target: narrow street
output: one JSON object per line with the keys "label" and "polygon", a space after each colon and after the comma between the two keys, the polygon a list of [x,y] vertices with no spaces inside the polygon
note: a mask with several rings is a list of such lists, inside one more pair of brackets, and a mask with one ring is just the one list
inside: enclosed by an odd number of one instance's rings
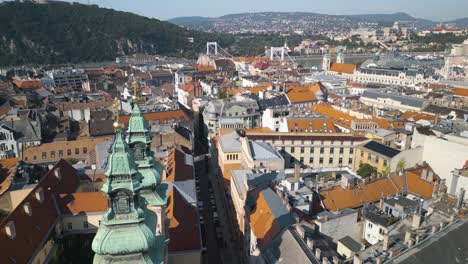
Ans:
{"label": "narrow street", "polygon": [[213,193],[209,191],[209,178],[208,174],[206,170],[205,162],[206,161],[202,160],[195,163],[195,169],[197,185],[197,193],[199,201],[200,207],[199,205],[200,214],[202,218],[200,222],[201,223],[202,237],[205,242],[206,251],[203,256],[203,263],[209,263],[207,264],[216,263],[222,263],[221,257],[220,253],[221,253],[218,243],[216,235],[216,230],[213,215],[212,207],[210,201],[210,196]]}

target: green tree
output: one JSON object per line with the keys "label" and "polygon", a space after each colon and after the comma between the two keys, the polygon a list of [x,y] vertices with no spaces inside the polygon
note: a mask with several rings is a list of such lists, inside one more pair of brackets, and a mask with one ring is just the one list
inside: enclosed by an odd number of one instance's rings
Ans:
{"label": "green tree", "polygon": [[406,165],[406,161],[404,159],[400,159],[397,164],[396,169],[396,173],[398,174],[403,171]]}
{"label": "green tree", "polygon": [[377,169],[369,164],[365,163],[361,164],[360,165],[358,171],[357,169],[357,174],[364,178],[366,178],[372,175],[372,174],[377,172]]}

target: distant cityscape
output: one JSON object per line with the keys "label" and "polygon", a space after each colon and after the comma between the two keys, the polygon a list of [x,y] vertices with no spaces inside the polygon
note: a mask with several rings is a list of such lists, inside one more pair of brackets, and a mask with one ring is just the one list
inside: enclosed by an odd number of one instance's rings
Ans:
{"label": "distant cityscape", "polygon": [[[91,53],[83,47],[85,32],[68,23],[70,34],[57,43],[51,32],[50,43],[26,29],[38,26],[31,23],[3,25],[8,31],[0,42],[0,50],[6,51],[0,61],[0,253],[0,263],[227,263],[269,264],[273,263],[354,264],[415,263],[468,263],[468,108],[468,26],[460,22],[437,23],[409,17],[403,13],[377,18],[373,15],[351,16],[333,16],[308,13],[251,13],[212,18],[179,18],[170,21],[184,26],[151,20],[91,5],[50,1],[25,1],[0,4],[0,16],[8,10],[27,13],[43,28],[74,10],[83,25],[90,25],[98,18],[106,25],[119,22],[133,33],[120,38],[115,29],[105,26],[90,36],[112,44],[89,46],[93,53],[106,53],[102,57],[90,58]],[[10,66],[35,54],[61,63],[28,63]],[[64,45],[75,39],[73,54]]]}

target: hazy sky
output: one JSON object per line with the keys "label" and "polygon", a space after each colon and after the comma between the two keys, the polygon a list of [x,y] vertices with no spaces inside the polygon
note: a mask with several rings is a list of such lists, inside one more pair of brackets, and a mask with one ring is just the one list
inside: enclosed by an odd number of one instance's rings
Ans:
{"label": "hazy sky", "polygon": [[[375,13],[384,13],[405,12],[416,17],[431,19],[436,21],[445,20],[450,20],[463,17],[468,17],[468,0],[228,0],[119,0],[89,0],[89,2],[98,4],[98,5],[131,12],[146,16],[165,20],[180,16],[204,16],[215,17],[227,14],[246,12],[271,11],[302,11],[332,14],[352,14]],[[88,0],[73,0],[87,4]]]}

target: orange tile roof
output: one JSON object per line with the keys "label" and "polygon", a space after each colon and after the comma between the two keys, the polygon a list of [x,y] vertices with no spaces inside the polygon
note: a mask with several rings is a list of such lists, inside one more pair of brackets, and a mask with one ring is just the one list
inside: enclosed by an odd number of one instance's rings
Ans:
{"label": "orange tile roof", "polygon": [[411,111],[406,111],[408,112],[405,112],[400,116],[401,118],[416,122],[420,120],[427,120],[434,121],[436,120],[436,116],[429,114]]}
{"label": "orange tile roof", "polygon": [[41,80],[35,79],[37,80],[27,80],[13,79],[13,81],[12,81],[18,88],[23,89],[37,89],[41,87]]}
{"label": "orange tile roof", "polygon": [[248,91],[254,94],[258,94],[261,91],[265,91],[271,85],[258,85],[260,86],[252,87],[248,87],[232,89],[228,89],[227,92],[230,95],[234,95]]}
{"label": "orange tile roof", "polygon": [[186,163],[186,156],[187,154],[177,147],[172,149],[167,158],[166,171],[166,177],[165,182],[171,182],[189,180],[193,180],[193,166]]}
{"label": "orange tile roof", "polygon": [[96,192],[84,192],[64,194],[59,195],[58,203],[60,211],[64,215],[74,215],[82,213],[105,212],[108,208],[108,202],[106,197],[103,192],[100,191]]}
{"label": "orange tile roof", "polygon": [[383,178],[366,184],[362,183],[357,183],[358,187],[351,189],[350,188],[344,189],[340,186],[328,191],[319,192],[326,209],[332,211],[341,210],[347,208],[356,208],[368,203],[378,201],[382,196],[385,197],[394,195],[399,191],[389,179]]}
{"label": "orange tile roof", "polygon": [[[360,182],[356,188],[352,189],[348,188],[344,189],[340,186],[336,187],[332,190],[325,190],[320,193],[326,209],[333,211],[349,208],[356,208],[368,203],[377,201],[382,197],[392,196],[404,191],[407,190],[408,192],[426,199],[431,198],[435,182],[439,177],[434,174],[432,181],[428,182],[421,179],[421,177],[423,166],[408,169],[402,177],[395,174],[392,175],[388,178],[382,178],[366,184]],[[428,166],[426,166],[429,170],[433,170]]]}
{"label": "orange tile roof", "polygon": [[314,101],[318,100],[315,93],[319,90],[323,89],[323,85],[319,83],[315,83],[314,85],[292,86],[291,85],[287,93],[287,97],[288,97],[290,102],[293,103],[297,103]]}
{"label": "orange tile roof", "polygon": [[357,67],[357,65],[353,64],[335,63],[332,63],[330,70],[331,71],[336,72],[341,74],[345,73],[348,74],[352,74],[356,71]]}
{"label": "orange tile roof", "polygon": [[468,89],[462,88],[454,88],[453,87],[452,92],[454,95],[468,97]]}
{"label": "orange tile roof", "polygon": [[201,242],[199,228],[199,222],[197,208],[187,202],[175,187],[172,187],[168,194],[166,209],[166,215],[169,220],[168,230],[170,239],[169,241],[168,248],[169,252],[175,252],[195,250],[201,250]]}
{"label": "orange tile roof", "polygon": [[248,132],[259,133],[270,133],[274,131],[269,128],[265,127],[258,127],[256,128],[247,129],[244,131]]}
{"label": "orange tile roof", "polygon": [[[48,172],[23,200],[0,224],[0,244],[2,248],[2,253],[0,259],[2,263],[12,262],[15,263],[29,263],[31,257],[42,244],[50,231],[55,227],[59,213],[55,205],[54,196],[63,193],[71,193],[75,192],[79,185],[79,179],[74,168],[64,160],[61,160]],[[14,222],[16,233],[15,239],[10,239],[5,233],[5,225],[10,222]],[[36,197],[36,191],[43,190],[44,198],[42,204]],[[31,209],[32,215],[25,214],[24,207],[27,202]],[[62,177],[60,180],[53,174],[56,169],[60,169]]]}
{"label": "orange tile roof", "polygon": [[19,159],[15,158],[11,158],[9,159],[0,159],[0,195],[4,193],[9,188],[15,172],[17,163]]}
{"label": "orange tile roof", "polygon": [[312,131],[319,133],[323,132],[328,133],[335,133],[337,132],[333,122],[330,120],[308,119],[288,119],[287,121],[288,125],[288,129],[291,133],[291,131],[304,132],[314,132]]}
{"label": "orange tile roof", "polygon": [[[101,142],[112,141],[111,135],[106,137],[90,138],[86,138],[80,139],[73,141],[69,141],[45,143],[38,146],[34,146],[30,147],[24,149],[23,154],[23,160],[29,162],[33,163],[38,162],[48,162],[57,161],[63,158],[70,158],[87,159],[90,152],[94,149],[96,144]],[[71,150],[71,155],[68,155],[68,150]],[[59,152],[62,151],[62,157],[60,157]],[[42,155],[45,152],[45,157],[43,160]],[[54,156],[53,158],[50,152],[53,152]],[[76,154],[75,150],[78,150],[78,154]],[[86,153],[84,152],[84,148],[86,148]]]}
{"label": "orange tile roof", "polygon": [[[166,111],[152,112],[144,113],[143,115],[145,119],[146,120],[151,122],[152,121],[159,121],[160,124],[172,123],[173,118],[174,119],[178,122],[184,121],[188,121],[191,119],[190,118],[183,110],[179,109],[177,110]],[[130,118],[129,114],[125,116],[121,116],[120,120],[125,124],[128,124]]]}
{"label": "orange tile roof", "polygon": [[345,125],[350,126],[352,120],[353,120],[357,119],[353,117],[352,116],[345,113],[337,110],[332,107],[331,105],[323,104],[316,104],[311,106],[310,105],[309,109],[320,114],[328,117],[333,119],[339,123],[341,126],[341,124]]}
{"label": "orange tile roof", "polygon": [[[421,179],[423,167],[419,166],[420,167],[409,168],[404,176],[399,176],[395,174],[392,175],[391,178],[401,191],[405,190],[407,188],[408,192],[421,197],[427,199],[431,198],[434,188],[435,181],[440,178],[434,173],[431,181],[429,182]],[[433,172],[432,168],[430,166],[426,166],[427,169]]]}
{"label": "orange tile roof", "polygon": [[250,63],[258,61],[269,61],[269,58],[265,57],[236,57],[232,60],[242,62],[246,62]]}
{"label": "orange tile roof", "polygon": [[366,88],[367,86],[368,85],[364,83],[356,82],[349,81],[345,84],[350,87],[361,88]]}
{"label": "orange tile roof", "polygon": [[253,193],[254,198],[256,201],[256,206],[254,211],[250,215],[250,227],[254,234],[260,247],[264,246],[276,236],[282,230],[268,204],[261,192],[260,193],[257,188]]}
{"label": "orange tile roof", "polygon": [[196,64],[192,64],[191,66],[195,68],[198,72],[215,71],[215,67],[211,66],[207,66]]}

